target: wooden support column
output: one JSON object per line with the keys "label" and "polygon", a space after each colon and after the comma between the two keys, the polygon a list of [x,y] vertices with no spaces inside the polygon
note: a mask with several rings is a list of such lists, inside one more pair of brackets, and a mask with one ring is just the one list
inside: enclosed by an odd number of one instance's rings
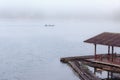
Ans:
{"label": "wooden support column", "polygon": [[94,44],[95,48],[94,51],[95,61],[97,57],[96,53],[97,51],[97,46],[98,45]]}
{"label": "wooden support column", "polygon": [[96,76],[96,72],[97,68],[95,66],[94,68],[94,73]]}
{"label": "wooden support column", "polygon": [[108,46],[108,55],[110,55],[110,46]]}
{"label": "wooden support column", "polygon": [[114,46],[112,46],[112,63],[113,61],[114,56],[113,58],[114,55]]}
{"label": "wooden support column", "polygon": [[111,79],[113,79],[113,72],[111,72]]}
{"label": "wooden support column", "polygon": [[110,72],[108,70],[107,78],[110,79]]}
{"label": "wooden support column", "polygon": [[108,46],[108,62],[110,59],[110,46]]}

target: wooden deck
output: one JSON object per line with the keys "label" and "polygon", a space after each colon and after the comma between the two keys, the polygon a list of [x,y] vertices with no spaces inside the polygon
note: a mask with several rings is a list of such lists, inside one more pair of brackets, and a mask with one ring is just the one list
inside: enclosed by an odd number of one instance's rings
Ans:
{"label": "wooden deck", "polygon": [[103,70],[117,73],[120,73],[120,65],[116,64],[112,64],[110,63],[104,62],[93,60],[83,60],[82,62],[87,65],[92,67],[99,68]]}
{"label": "wooden deck", "polygon": [[[103,59],[102,60],[98,58],[99,59],[95,59],[93,55],[85,56],[71,57],[61,58],[61,62],[63,62],[69,64],[75,71],[76,72],[77,72],[81,80],[100,80],[97,76],[96,78],[94,74],[91,75],[87,73],[89,72],[85,72],[87,71],[83,69],[79,63],[79,62],[88,66],[95,67],[93,68],[98,68],[103,70],[116,73],[120,73],[120,64],[118,60],[120,60],[120,55],[117,55],[115,59],[117,60],[112,61],[111,61],[107,59],[107,55],[105,54],[100,54],[96,56],[105,56],[101,58]],[[117,64],[116,62],[117,61]]]}

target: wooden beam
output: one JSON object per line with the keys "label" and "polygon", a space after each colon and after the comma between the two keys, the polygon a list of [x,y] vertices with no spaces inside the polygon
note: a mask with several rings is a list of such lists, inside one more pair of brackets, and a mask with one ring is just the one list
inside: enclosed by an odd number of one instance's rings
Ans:
{"label": "wooden beam", "polygon": [[[85,56],[80,56],[68,57],[61,58],[60,61],[64,63],[68,63],[66,62],[71,61],[77,60],[80,61],[86,59],[94,59],[94,55],[89,55]],[[104,55],[105,55],[105,54],[104,53]]]}

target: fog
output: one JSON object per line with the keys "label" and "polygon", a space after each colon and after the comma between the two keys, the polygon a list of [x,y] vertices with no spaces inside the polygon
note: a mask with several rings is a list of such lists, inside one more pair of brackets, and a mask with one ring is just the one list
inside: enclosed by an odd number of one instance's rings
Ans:
{"label": "fog", "polygon": [[[60,63],[60,58],[63,57],[74,56],[89,55],[87,54],[92,55],[94,52],[93,45],[83,43],[83,41],[91,37],[101,33],[104,32],[112,32],[119,33],[120,31],[120,0],[0,0],[0,65],[0,80],[79,80],[79,78],[75,75],[74,74],[70,67],[69,67],[64,64]],[[106,53],[107,47],[99,46],[98,45],[99,49],[99,53]],[[116,52],[120,53],[120,50],[116,51]],[[114,20],[118,20],[119,21],[114,21]]]}
{"label": "fog", "polygon": [[64,19],[64,18],[68,19],[72,18],[85,19],[92,19],[90,18],[97,19],[119,19],[120,17],[120,1],[118,0],[0,0],[0,18],[6,18],[27,19],[41,19],[56,18],[60,19],[60,18]]}

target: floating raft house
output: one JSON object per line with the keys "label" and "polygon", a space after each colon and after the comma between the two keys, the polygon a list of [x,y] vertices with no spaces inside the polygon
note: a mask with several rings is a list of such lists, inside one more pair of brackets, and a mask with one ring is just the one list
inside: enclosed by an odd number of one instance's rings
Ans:
{"label": "floating raft house", "polygon": [[[113,77],[113,73],[120,73],[120,54],[116,53],[114,48],[116,47],[120,47],[120,33],[115,33],[105,32],[103,33],[102,33],[96,36],[86,40],[84,42],[93,44],[94,46],[94,51],[93,55],[83,56],[69,57],[61,58],[61,62],[67,63],[68,64],[72,67],[75,72],[77,72],[81,80],[100,80],[100,78],[96,77],[95,74],[91,73],[90,72],[83,69],[80,68],[82,68],[81,65],[82,64],[93,67],[96,69],[97,68],[104,70],[108,72],[108,76],[106,77],[111,78]],[[108,47],[108,49],[106,53],[99,53],[98,55],[97,50],[97,45],[103,45]]]}

